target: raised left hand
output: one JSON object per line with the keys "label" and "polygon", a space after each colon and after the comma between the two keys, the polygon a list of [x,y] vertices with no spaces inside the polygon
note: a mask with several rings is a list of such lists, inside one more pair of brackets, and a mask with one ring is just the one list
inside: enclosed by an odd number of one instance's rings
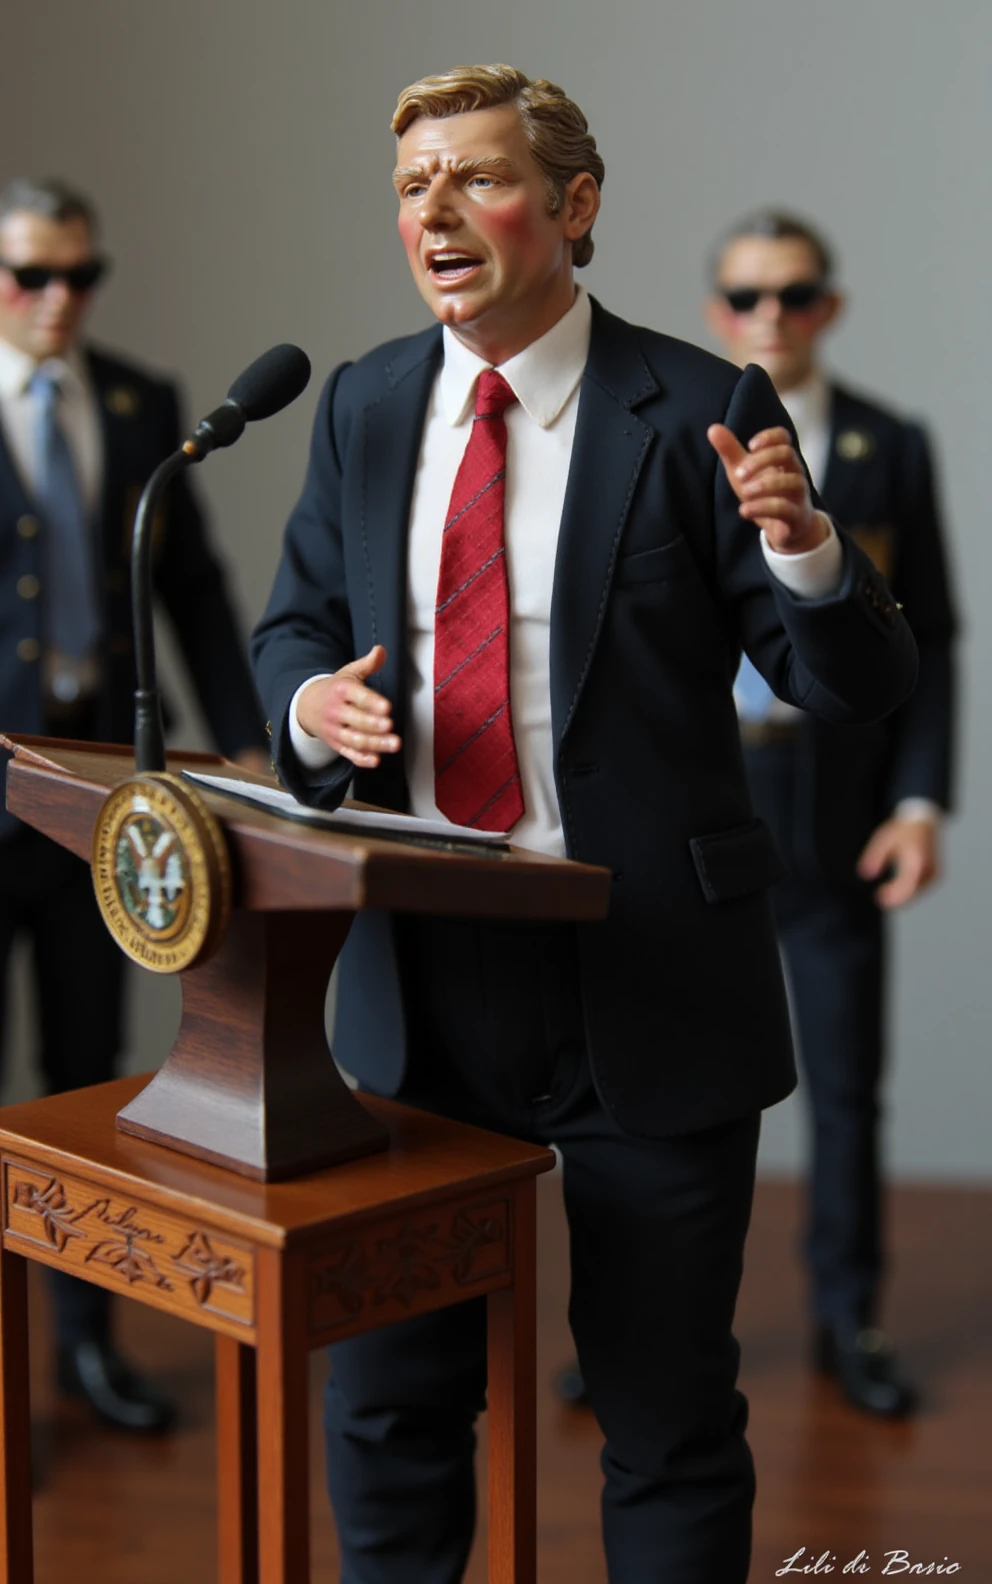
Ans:
{"label": "raised left hand", "polygon": [[762,529],[771,549],[786,554],[798,554],[814,549],[830,535],[830,521],[813,507],[805,470],[785,427],[776,427],[762,431],[751,439],[746,450],[729,428],[722,424],[712,424],[706,434],[720,458],[730,484],[740,503],[740,515]]}
{"label": "raised left hand", "polygon": [[886,871],[891,875],[874,892],[874,900],[882,908],[893,909],[903,906],[940,878],[939,827],[934,820],[902,817],[894,815],[875,830],[858,860],[857,873],[865,881],[874,881]]}

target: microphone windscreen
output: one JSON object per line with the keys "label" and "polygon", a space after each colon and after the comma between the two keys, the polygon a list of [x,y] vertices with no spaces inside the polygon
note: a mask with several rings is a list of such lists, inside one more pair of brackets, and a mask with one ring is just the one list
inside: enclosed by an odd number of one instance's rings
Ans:
{"label": "microphone windscreen", "polygon": [[265,352],[237,377],[228,391],[227,400],[241,408],[246,419],[252,421],[266,418],[280,411],[300,395],[309,381],[311,367],[309,359],[301,349],[291,344],[280,344]]}

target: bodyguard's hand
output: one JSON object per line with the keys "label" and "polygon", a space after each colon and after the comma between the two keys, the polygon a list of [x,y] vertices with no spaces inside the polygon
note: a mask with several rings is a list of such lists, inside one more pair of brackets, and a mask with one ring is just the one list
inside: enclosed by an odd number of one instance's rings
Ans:
{"label": "bodyguard's hand", "polygon": [[888,871],[889,876],[874,892],[875,901],[882,908],[893,909],[903,906],[940,878],[939,828],[934,820],[893,816],[876,829],[858,860],[857,874],[869,883]]}
{"label": "bodyguard's hand", "polygon": [[348,664],[331,677],[318,678],[300,694],[297,704],[298,722],[309,735],[319,739],[360,768],[376,768],[383,753],[396,753],[401,747],[400,738],[394,734],[390,702],[380,694],[365,686],[365,679],[381,669],[388,654],[382,645],[376,645],[364,657]]}
{"label": "bodyguard's hand", "polygon": [[249,747],[240,751],[233,756],[233,760],[239,767],[258,774],[268,774],[271,768],[269,752],[261,748]]}
{"label": "bodyguard's hand", "polygon": [[746,450],[728,427],[715,423],[707,430],[707,437],[720,458],[730,484],[740,503],[740,515],[758,525],[763,531],[771,549],[786,554],[798,554],[814,549],[828,538],[831,531],[829,520],[813,508],[805,471],[786,428],[778,427],[765,430],[753,437]]}

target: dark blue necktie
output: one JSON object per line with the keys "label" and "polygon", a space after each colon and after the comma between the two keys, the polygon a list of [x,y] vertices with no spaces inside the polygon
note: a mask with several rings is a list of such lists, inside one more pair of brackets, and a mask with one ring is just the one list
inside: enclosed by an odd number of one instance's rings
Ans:
{"label": "dark blue necktie", "polygon": [[74,659],[83,659],[96,647],[100,626],[94,560],[84,499],[71,449],[58,417],[59,370],[43,364],[35,373],[28,388],[36,401],[36,462],[34,492],[45,526],[45,573],[46,645]]}
{"label": "dark blue necktie", "polygon": [[733,687],[739,714],[743,719],[758,723],[767,721],[777,697],[745,654]]}

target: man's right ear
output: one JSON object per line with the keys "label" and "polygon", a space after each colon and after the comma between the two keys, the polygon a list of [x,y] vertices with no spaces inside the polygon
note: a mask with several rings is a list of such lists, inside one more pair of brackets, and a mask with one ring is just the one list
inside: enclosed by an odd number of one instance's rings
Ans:
{"label": "man's right ear", "polygon": [[726,341],[726,323],[730,310],[724,299],[711,291],[703,301],[703,315],[708,328],[715,338],[722,342]]}
{"label": "man's right ear", "polygon": [[833,325],[843,316],[847,306],[847,298],[844,293],[836,290],[831,290],[824,298],[821,307],[820,331],[824,330]]}

